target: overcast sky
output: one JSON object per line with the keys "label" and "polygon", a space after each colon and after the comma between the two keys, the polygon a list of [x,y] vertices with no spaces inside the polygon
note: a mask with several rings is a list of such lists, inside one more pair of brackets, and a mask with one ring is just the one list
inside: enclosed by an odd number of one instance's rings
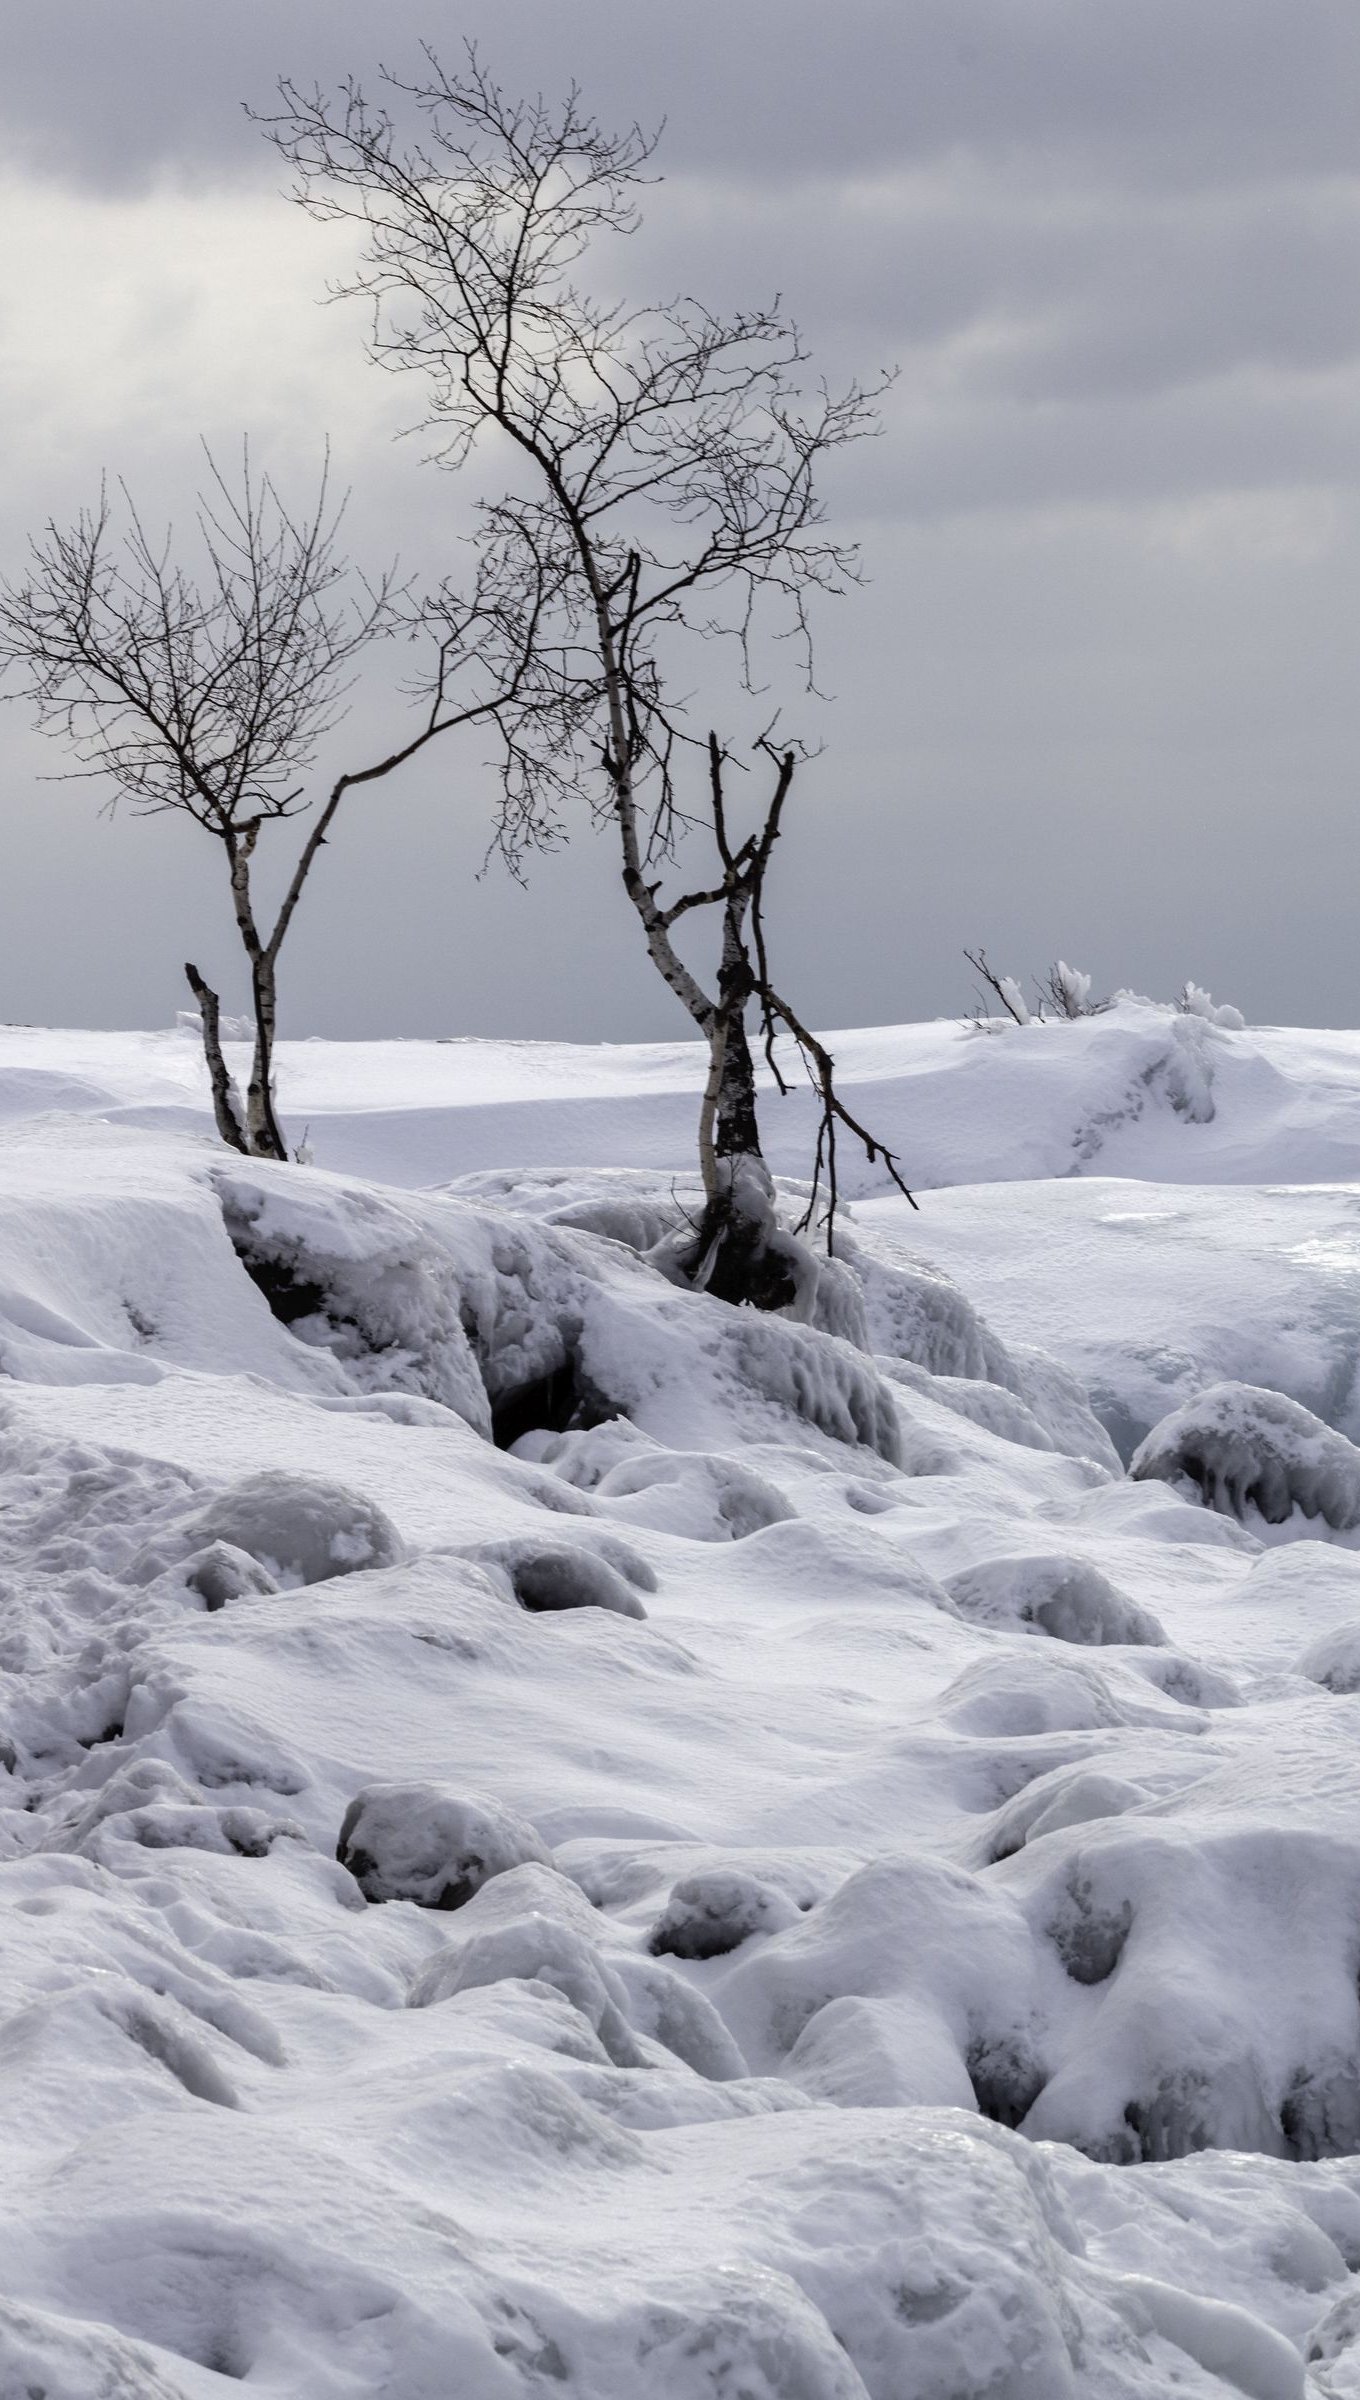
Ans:
{"label": "overcast sky", "polygon": [[[351,489],[355,550],[429,564],[463,521],[458,493],[397,436],[414,397],[365,363],[357,314],[318,305],[336,239],[284,203],[279,169],[239,104],[267,105],[278,74],[326,82],[476,36],[503,82],[556,96],[573,77],[606,120],[667,120],[646,230],[628,258],[630,280],[728,302],[783,292],[831,380],[898,364],[883,433],[830,486],[837,526],[861,540],[870,580],[822,619],[822,679],[835,694],[776,874],[783,984],[824,1027],[962,1011],[971,997],[965,943],[1022,977],[1062,955],[1098,979],[1169,996],[1189,975],[1260,1021],[1360,1022],[1360,172],[1360,14],[1353,0],[632,0],[384,0],[51,0],[7,16],[3,76],[5,238],[0,245],[0,564],[21,567],[26,532],[125,474],[148,516],[184,508],[200,434],[229,451],[244,433],[289,489],[310,478],[327,435]],[[587,829],[521,891],[480,867],[492,795],[474,747],[356,802],[316,876],[283,962],[285,1030],[661,1038],[688,1025],[647,965],[605,841]],[[27,1022],[164,1025],[184,1003],[180,961],[194,955],[241,1005],[217,847],[193,827],[102,818],[95,788],[41,780],[62,762],[13,705],[0,714],[0,1016]],[[393,695],[374,689],[335,754],[392,726]]]}

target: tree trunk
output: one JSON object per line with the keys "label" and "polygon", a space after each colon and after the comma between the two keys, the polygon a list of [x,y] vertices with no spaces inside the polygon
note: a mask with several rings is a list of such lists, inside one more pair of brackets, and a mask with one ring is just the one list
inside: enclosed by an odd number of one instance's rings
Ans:
{"label": "tree trunk", "polygon": [[247,1131],[252,1154],[286,1161],[289,1153],[275,1112],[272,1071],[276,1018],[276,986],[273,960],[265,953],[252,962],[252,987],[256,1032],[250,1080],[247,1089]]}
{"label": "tree trunk", "polygon": [[744,1018],[755,982],[744,935],[747,895],[739,885],[726,900],[718,1002],[709,1015],[710,1072],[701,1113],[700,1150],[707,1200],[687,1266],[694,1284],[729,1302],[771,1311],[792,1303],[798,1289],[787,1258],[769,1241],[776,1228],[773,1182],[760,1147],[754,1064]]}
{"label": "tree trunk", "polygon": [[203,1043],[212,1094],[215,1121],[219,1135],[226,1145],[248,1155],[249,1145],[236,1088],[226,1066],[220,1042],[220,1006],[218,996],[207,984],[193,963],[186,961],[185,974],[200,1010]]}

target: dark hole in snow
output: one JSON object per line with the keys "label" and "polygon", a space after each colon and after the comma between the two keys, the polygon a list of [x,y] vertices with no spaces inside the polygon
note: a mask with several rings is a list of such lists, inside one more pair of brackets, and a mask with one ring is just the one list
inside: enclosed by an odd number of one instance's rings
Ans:
{"label": "dark hole in snow", "polygon": [[492,1410],[493,1443],[507,1450],[522,1436],[534,1430],[567,1431],[576,1423],[577,1392],[574,1372],[569,1361],[557,1369],[509,1392]]}
{"label": "dark hole in snow", "polygon": [[1351,2061],[1334,2061],[1331,2069],[1300,2070],[1280,2107],[1280,2124],[1289,2157],[1303,2162],[1360,2153],[1360,2077]]}
{"label": "dark hole in snow", "polygon": [[975,2044],[967,2055],[966,2064],[981,2116],[1012,2130],[1020,2125],[1044,2087],[1045,2074],[1035,2058],[1008,2042],[985,2041]]}
{"label": "dark hole in snow", "polygon": [[924,2289],[901,2286],[893,2297],[898,2315],[909,2324],[933,2323],[956,2310],[968,2296],[968,2287],[961,2283],[953,2286],[944,2284]]}
{"label": "dark hole in snow", "polygon": [[273,1315],[283,1324],[290,1325],[302,1319],[324,1313],[330,1297],[319,1284],[298,1278],[280,1261],[267,1258],[248,1248],[239,1239],[233,1238],[233,1244],[241,1263],[266,1300]]}
{"label": "dark hole in snow", "polygon": [[1213,2127],[1196,2109],[1194,2077],[1185,2077],[1180,2084],[1171,2078],[1149,2097],[1130,2101],[1124,2109],[1124,2122],[1135,2143],[1128,2156],[1132,2162],[1164,2163],[1213,2146]]}
{"label": "dark hole in snow", "polygon": [[1108,1981],[1118,1965],[1132,1925],[1132,1908],[1126,1900],[1117,1909],[1097,1910],[1082,1894],[1074,1894],[1074,1910],[1047,1929],[1070,1979],[1086,1987]]}
{"label": "dark hole in snow", "polygon": [[123,1719],[118,1717],[110,1720],[100,1732],[82,1741],[80,1746],[88,1750],[122,1739],[125,1728]]}
{"label": "dark hole in snow", "polygon": [[504,1562],[520,1606],[533,1613],[551,1613],[591,1607],[642,1620],[647,1613],[622,1575],[605,1560],[588,1551],[563,1547],[527,1550],[510,1555]]}
{"label": "dark hole in snow", "polygon": [[525,1435],[534,1431],[561,1432],[589,1430],[620,1414],[617,1407],[592,1388],[580,1373],[575,1360],[569,1356],[558,1368],[510,1390],[492,1403],[492,1439],[497,1447],[508,1450]]}

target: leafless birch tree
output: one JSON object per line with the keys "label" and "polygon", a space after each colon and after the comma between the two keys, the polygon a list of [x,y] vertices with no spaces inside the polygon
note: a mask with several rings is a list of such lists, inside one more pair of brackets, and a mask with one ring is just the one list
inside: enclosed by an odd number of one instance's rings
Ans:
{"label": "leafless birch tree", "polygon": [[[470,50],[460,72],[448,73],[429,49],[416,82],[385,74],[378,101],[350,82],[333,98],[286,83],[265,128],[297,176],[293,194],[312,214],[357,225],[362,261],[342,290],[368,302],[372,356],[424,381],[434,456],[455,468],[486,432],[507,444],[513,489],[481,511],[480,549],[510,589],[549,580],[551,596],[505,758],[500,840],[511,861],[559,826],[566,794],[594,778],[616,829],[623,883],[655,966],[709,1044],[711,1065],[699,1142],[707,1203],[686,1266],[695,1281],[729,1297],[777,1307],[792,1295],[788,1267],[770,1245],[774,1190],[761,1152],[748,1018],[754,1015],[773,1065],[781,1031],[800,1047],[822,1106],[818,1163],[834,1178],[837,1129],[850,1131],[899,1178],[895,1161],[839,1102],[831,1062],[772,983],[760,904],[800,751],[768,729],[738,762],[769,773],[769,796],[756,827],[741,840],[729,829],[731,746],[691,730],[678,696],[694,643],[728,635],[743,689],[755,688],[757,642],[788,635],[810,682],[808,603],[855,578],[855,552],[826,534],[816,478],[826,459],[873,428],[875,393],[856,384],[837,396],[807,388],[798,331],[776,305],[723,319],[689,298],[642,310],[595,298],[577,273],[602,236],[632,233],[653,144],[636,127],[619,137],[601,130],[573,91],[561,107],[508,100]],[[714,852],[709,880],[668,895],[677,834],[703,828]],[[686,963],[676,928],[701,910],[717,921],[716,962],[706,981]]]}
{"label": "leafless birch tree", "polygon": [[[388,576],[371,585],[356,576],[336,546],[343,505],[331,506],[324,470],[312,509],[292,515],[268,477],[255,477],[246,453],[238,481],[228,482],[213,463],[197,512],[198,572],[186,565],[169,533],[154,539],[126,492],[120,529],[107,491],[66,530],[52,523],[31,545],[27,576],[0,587],[0,654],[44,729],[63,738],[81,764],[71,772],[100,778],[141,814],[184,813],[221,845],[234,919],[249,967],[254,1023],[253,1058],[244,1105],[223,1059],[218,998],[192,962],[184,970],[199,1007],[217,1131],[235,1150],[280,1159],[288,1155],[272,1088],[279,956],[311,870],[348,792],[387,777],[445,731],[511,710],[536,638],[537,584],[521,560],[513,594],[495,588],[495,560],[484,560],[467,596],[449,586],[423,607]],[[414,688],[420,712],[403,740],[312,794],[307,783],[320,739],[338,723],[358,660],[373,642],[403,630],[426,634],[428,665]],[[262,835],[311,811],[278,907],[262,915],[255,878]]]}

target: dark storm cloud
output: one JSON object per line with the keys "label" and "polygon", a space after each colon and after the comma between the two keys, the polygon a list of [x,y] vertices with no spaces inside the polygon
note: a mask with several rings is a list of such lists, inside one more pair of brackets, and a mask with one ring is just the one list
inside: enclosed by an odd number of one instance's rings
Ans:
{"label": "dark storm cloud", "polygon": [[[775,901],[799,992],[825,1024],[930,1012],[966,1001],[965,940],[1021,972],[1062,951],[1103,978],[1170,992],[1189,973],[1256,1013],[1356,1020],[1349,899],[1360,874],[1353,601],[1360,564],[1360,186],[1355,155],[1360,16],[1354,0],[605,0],[601,0],[47,0],[8,22],[0,111],[14,182],[8,251],[0,261],[0,540],[9,559],[34,512],[86,498],[106,463],[165,506],[192,479],[196,431],[233,443],[248,422],[271,462],[306,480],[328,429],[354,493],[359,554],[424,558],[466,524],[466,499],[389,438],[419,402],[364,367],[358,317],[311,307],[325,272],[324,236],[278,202],[279,168],[238,104],[268,107],[278,74],[326,83],[474,36],[507,86],[558,95],[574,76],[605,121],[668,119],[643,239],[600,262],[639,295],[686,287],[721,305],[784,291],[830,381],[898,361],[881,440],[839,462],[827,485],[835,519],[861,535],[873,580],[827,618],[828,752],[807,774]],[[461,755],[351,818],[298,927],[288,999],[294,1028],[660,1036],[684,1027],[637,953],[606,854],[587,836],[520,891],[472,881],[486,844],[487,784]],[[172,827],[95,827],[83,795],[33,796],[41,755],[11,712],[0,718],[0,789],[6,861],[0,1012],[161,1023],[176,1005],[181,923],[221,914],[201,845]],[[353,737],[387,729],[390,695],[360,706]],[[59,888],[71,941],[53,945],[43,918]],[[202,953],[231,990],[230,949]]]}
{"label": "dark storm cloud", "polygon": [[1360,20],[1351,0],[958,0],[691,0],[682,8],[649,0],[470,0],[455,9],[421,0],[231,0],[45,0],[41,8],[10,12],[1,108],[10,139],[33,164],[105,183],[144,177],[167,165],[238,167],[249,145],[231,102],[265,102],[278,73],[323,79],[411,60],[422,37],[451,54],[465,34],[483,40],[491,64],[513,84],[554,90],[575,73],[603,113],[670,117],[673,164],[751,168],[780,177],[934,157],[959,147],[1068,153],[1102,174],[1180,184],[1352,169]]}

